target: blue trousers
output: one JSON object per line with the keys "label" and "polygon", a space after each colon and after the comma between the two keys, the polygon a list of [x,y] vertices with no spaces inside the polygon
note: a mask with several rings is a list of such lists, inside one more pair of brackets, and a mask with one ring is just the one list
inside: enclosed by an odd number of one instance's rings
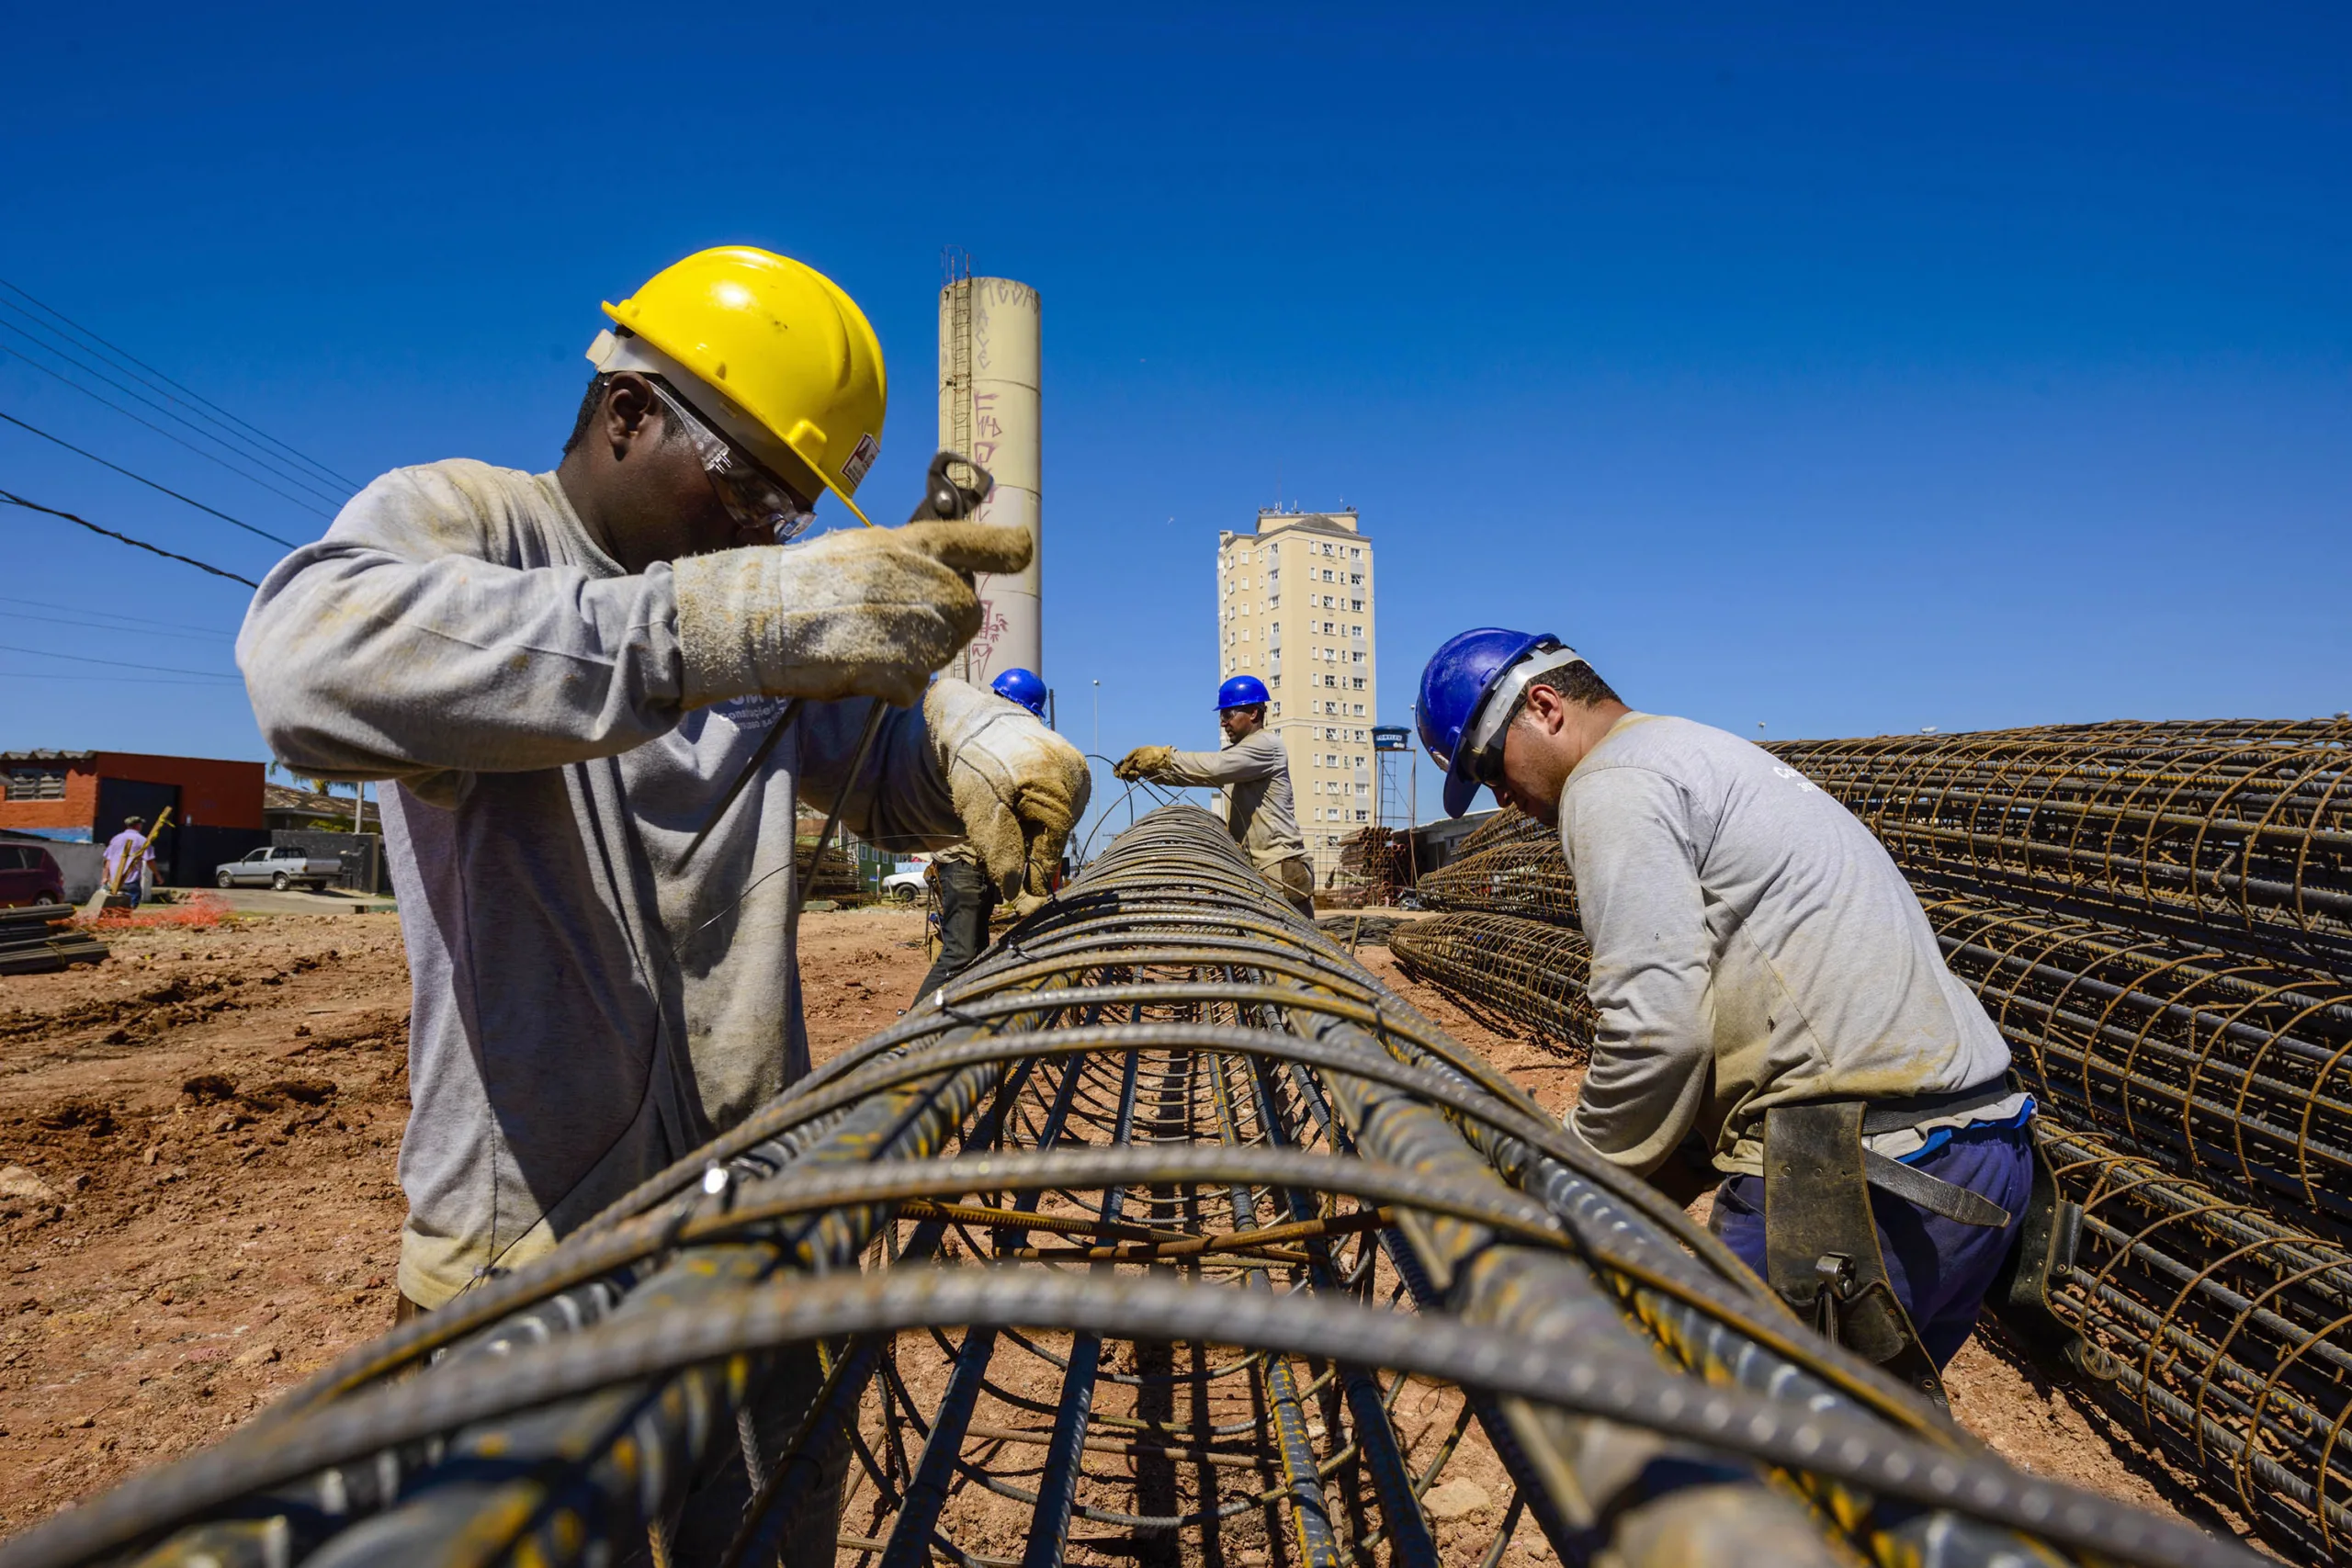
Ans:
{"label": "blue trousers", "polygon": [[[1892,1287],[1917,1327],[1924,1348],[1939,1369],[1949,1363],[1973,1333],[1983,1300],[2019,1233],[2031,1186],[2032,1157],[2030,1130],[2020,1127],[1973,1126],[1957,1131],[1947,1145],[1911,1163],[1922,1171],[1979,1193],[2016,1216],[2003,1230],[1967,1225],[1936,1215],[1873,1188],[1869,1193],[1880,1246]],[[1716,1193],[1710,1228],[1761,1278],[1766,1272],[1763,1180],[1742,1175],[1724,1182]]]}

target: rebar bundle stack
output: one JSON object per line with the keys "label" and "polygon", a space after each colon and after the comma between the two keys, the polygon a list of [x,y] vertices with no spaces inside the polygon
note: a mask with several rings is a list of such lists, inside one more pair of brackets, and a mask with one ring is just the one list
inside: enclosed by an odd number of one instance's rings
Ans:
{"label": "rebar bundle stack", "polygon": [[2352,962],[2352,728],[2342,720],[2272,724],[2213,721],[2171,725],[2131,724],[1778,744],[1770,749],[1852,808],[1908,872],[1966,881],[1993,895],[2100,907],[2137,925],[2182,930],[2209,942],[2229,931],[2245,942],[2341,969]]}
{"label": "rebar bundle stack", "polygon": [[2344,1428],[2352,1416],[2352,1250],[2310,1235],[2093,1136],[2042,1122],[2038,1134],[2060,1196],[2082,1207],[2070,1268],[2062,1258],[2040,1294],[2059,1319],[2097,1349],[2075,1359],[2101,1401],[2156,1440],[2280,1546],[2321,1562],[2341,1562],[2352,1535],[2352,1444]]}
{"label": "rebar bundle stack", "polygon": [[[1305,1568],[1365,1562],[1493,1564],[1521,1529],[1570,1562],[2008,1564],[2094,1551],[2103,1562],[2245,1562],[2234,1545],[2016,1472],[1945,1427],[1910,1394],[1798,1326],[1715,1242],[1641,1183],[1589,1158],[1541,1110],[1294,916],[1204,812],[1178,807],[1149,817],[935,999],[842,1056],[537,1259],[348,1356],[211,1450],[139,1478],[0,1548],[6,1568],[137,1559],[146,1563],[766,1562],[1054,1568],[1076,1552],[1218,1564],[1270,1550]],[[1505,1493],[1466,1517],[1436,1522],[1421,1499],[1475,1469]]]}
{"label": "rebar bundle stack", "polygon": [[78,911],[65,904],[40,904],[0,909],[0,975],[41,973],[66,967],[72,964],[104,961],[109,953],[106,946],[72,923]]}
{"label": "rebar bundle stack", "polygon": [[863,891],[856,865],[848,851],[839,841],[826,844],[821,861],[812,862],[818,847],[814,835],[797,840],[796,847],[804,897],[845,900],[858,897]]}
{"label": "rebar bundle stack", "polygon": [[1341,840],[1338,889],[1356,895],[1364,906],[1386,906],[1395,903],[1397,892],[1413,885],[1409,833],[1380,827],[1365,827],[1349,835]]}

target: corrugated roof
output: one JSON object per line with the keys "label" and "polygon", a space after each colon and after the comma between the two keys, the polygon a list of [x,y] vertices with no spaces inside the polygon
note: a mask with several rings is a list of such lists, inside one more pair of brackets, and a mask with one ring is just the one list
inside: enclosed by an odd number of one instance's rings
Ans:
{"label": "corrugated roof", "polygon": [[91,750],[31,750],[0,752],[0,763],[40,762],[45,763],[90,761],[97,754]]}
{"label": "corrugated roof", "polygon": [[[266,782],[264,788],[264,812],[298,813],[324,818],[338,818],[348,822],[352,814],[352,797],[333,795],[323,793]],[[370,800],[367,803],[364,821],[374,822],[377,817],[377,802]]]}

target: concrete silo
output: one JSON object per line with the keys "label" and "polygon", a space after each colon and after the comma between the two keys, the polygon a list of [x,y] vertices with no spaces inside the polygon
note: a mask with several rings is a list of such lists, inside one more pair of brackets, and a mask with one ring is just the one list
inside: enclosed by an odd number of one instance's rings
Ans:
{"label": "concrete silo", "polygon": [[981,576],[978,583],[985,615],[981,629],[952,670],[966,679],[981,684],[1016,665],[1043,672],[1040,592],[1042,568],[1040,393],[1041,303],[1036,289],[1012,279],[952,275],[939,299],[939,445],[967,454],[994,475],[995,490],[978,515],[980,522],[1027,528],[1037,547],[1030,567],[1018,576]]}

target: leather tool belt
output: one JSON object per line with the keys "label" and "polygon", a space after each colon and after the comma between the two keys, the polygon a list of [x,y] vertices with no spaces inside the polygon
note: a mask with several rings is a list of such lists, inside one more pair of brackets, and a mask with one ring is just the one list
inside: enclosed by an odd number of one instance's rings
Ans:
{"label": "leather tool belt", "polygon": [[1766,1111],[1763,1155],[1767,1280],[1777,1294],[1826,1337],[1882,1366],[1940,1404],[1948,1404],[1937,1369],[1891,1285],[1868,1195],[1872,1186],[1934,1213],[1962,1224],[1999,1228],[2011,1223],[2007,1211],[1970,1190],[1864,1148],[1863,1136],[1916,1125],[1927,1118],[1990,1106],[2011,1092],[2005,1081],[1946,1094],[1885,1101],[1839,1100],[1779,1106]]}

